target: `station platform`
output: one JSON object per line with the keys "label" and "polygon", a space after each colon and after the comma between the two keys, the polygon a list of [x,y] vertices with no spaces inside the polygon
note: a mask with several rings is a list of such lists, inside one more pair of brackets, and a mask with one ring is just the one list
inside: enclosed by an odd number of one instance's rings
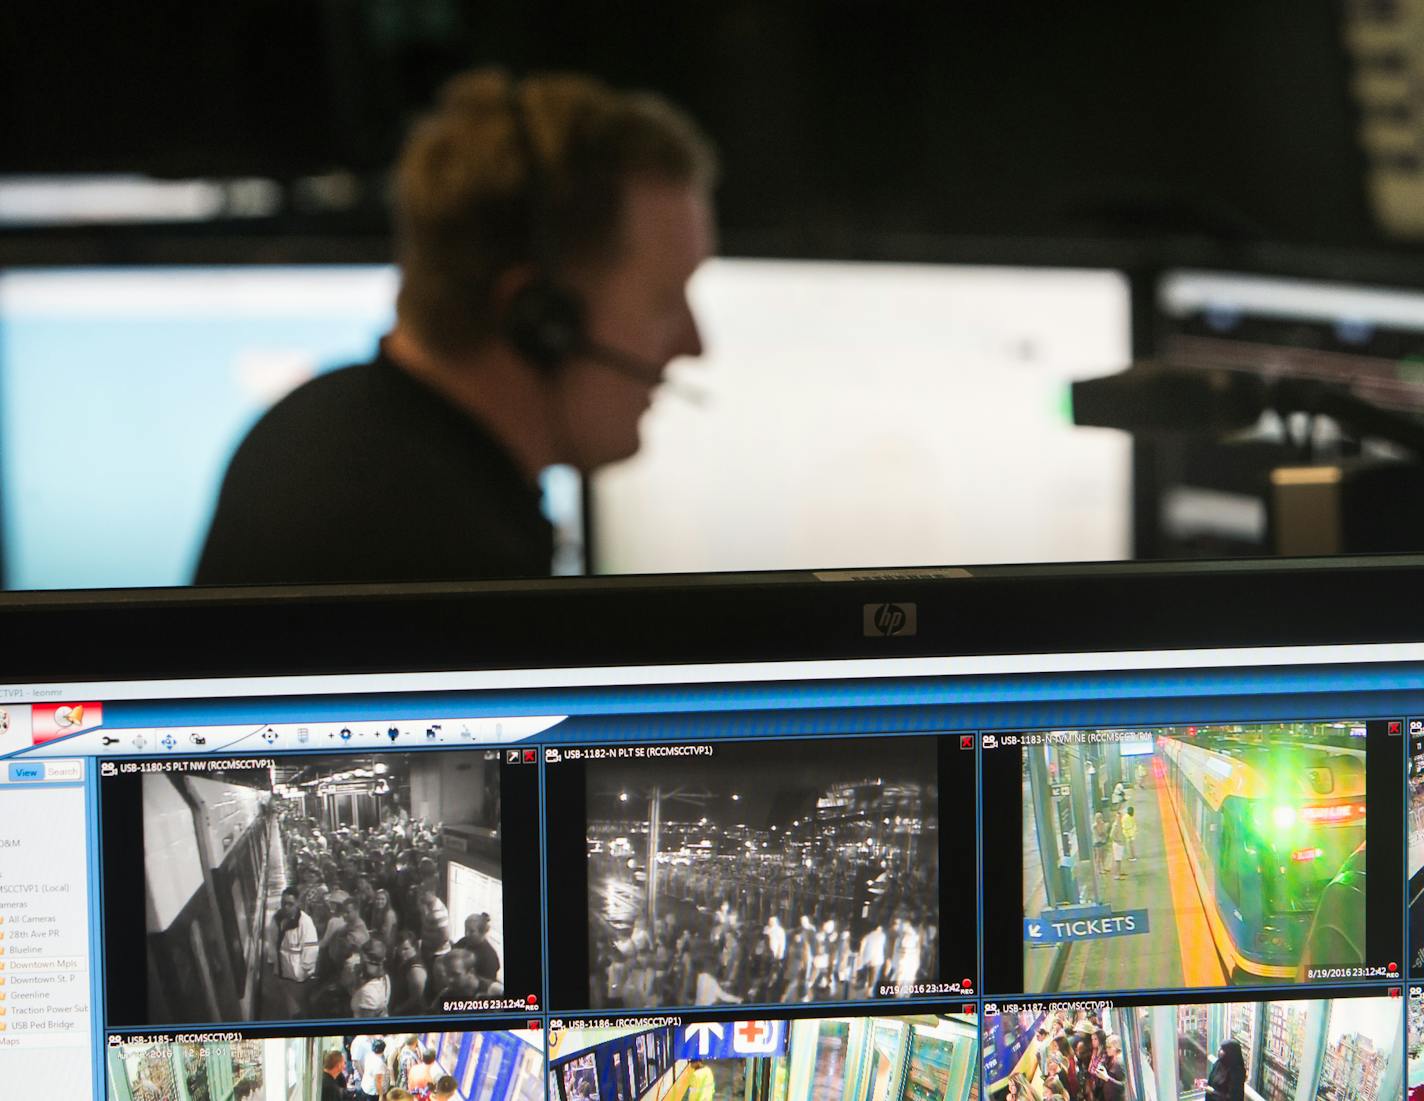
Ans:
{"label": "station platform", "polygon": [[[1115,913],[1147,910],[1147,933],[1090,940],[1079,940],[1028,949],[1025,972],[1027,990],[1092,990],[1219,986],[1228,982],[1215,950],[1205,910],[1169,800],[1153,768],[1148,767],[1142,785],[1128,790],[1137,823],[1136,861],[1123,860],[1123,879],[1115,879],[1110,858],[1105,876],[1099,875],[1100,899]],[[1036,835],[1031,821],[1025,823],[1024,888],[1027,915],[1040,913],[1046,897]]]}

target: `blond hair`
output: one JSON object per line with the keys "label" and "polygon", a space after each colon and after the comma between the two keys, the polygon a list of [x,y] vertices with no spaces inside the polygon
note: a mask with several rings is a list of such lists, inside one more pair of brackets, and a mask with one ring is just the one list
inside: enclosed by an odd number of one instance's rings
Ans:
{"label": "blond hair", "polygon": [[[458,75],[445,86],[434,110],[413,127],[396,168],[395,213],[397,256],[403,274],[396,307],[401,323],[432,350],[451,355],[473,350],[498,334],[500,322],[493,294],[498,278],[517,265],[552,261],[562,267],[611,261],[619,246],[625,187],[633,178],[710,189],[715,183],[718,163],[710,142],[687,116],[657,95],[615,91],[597,80],[572,74],[539,75],[514,84],[504,71],[483,68]],[[522,140],[511,96],[516,96],[528,135]],[[540,256],[535,237],[552,243],[553,257]],[[527,141],[539,163],[531,165]]]}

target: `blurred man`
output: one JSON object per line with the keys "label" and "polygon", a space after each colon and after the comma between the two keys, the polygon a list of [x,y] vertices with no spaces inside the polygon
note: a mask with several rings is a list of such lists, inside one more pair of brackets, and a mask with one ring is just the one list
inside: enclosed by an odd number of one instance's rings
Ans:
{"label": "blurred man", "polygon": [[435,111],[413,130],[396,170],[395,219],[401,278],[396,322],[374,362],[324,375],[293,392],[259,421],[232,459],[198,570],[197,583],[395,581],[544,575],[551,571],[553,531],[541,512],[537,478],[548,466],[565,463],[587,473],[637,452],[639,423],[671,359],[701,354],[700,335],[685,293],[689,279],[714,247],[710,194],[716,171],[711,147],[689,119],[655,96],[621,94],[585,77],[549,76],[514,84],[500,71],[475,71],[450,81]]}
{"label": "blurred man", "polygon": [[323,1058],[322,1069],[321,1096],[320,1101],[345,1101],[345,1056],[341,1050],[335,1049],[326,1052]]}

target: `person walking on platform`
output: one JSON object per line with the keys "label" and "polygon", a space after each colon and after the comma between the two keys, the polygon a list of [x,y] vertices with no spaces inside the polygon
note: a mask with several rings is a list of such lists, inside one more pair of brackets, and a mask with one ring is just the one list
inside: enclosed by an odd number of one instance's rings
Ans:
{"label": "person walking on platform", "polygon": [[1246,1070],[1240,1042],[1229,1038],[1222,1043],[1208,1077],[1205,1093],[1205,1101],[1243,1101]]}
{"label": "person walking on platform", "polygon": [[1122,820],[1122,828],[1126,853],[1129,861],[1136,862],[1137,858],[1135,845],[1138,829],[1138,825],[1135,818],[1135,808],[1129,805],[1125,810]]}
{"label": "person walking on platform", "polygon": [[315,925],[310,917],[299,908],[297,888],[289,887],[282,892],[280,904],[267,929],[267,955],[277,1002],[282,1003],[278,1015],[290,1017],[296,1015],[301,1006],[300,992],[316,975],[319,942]]}
{"label": "person walking on platform", "polygon": [[1112,851],[1113,873],[1115,879],[1122,880],[1126,878],[1123,872],[1122,867],[1125,856],[1125,834],[1123,826],[1124,815],[1120,807],[1114,814],[1110,830],[1110,839]]}
{"label": "person walking on platform", "polygon": [[360,1092],[367,1101],[378,1101],[384,1094],[389,1074],[384,1058],[385,1046],[384,1040],[379,1038],[372,1041],[368,1052],[360,1069]]}
{"label": "person walking on platform", "polygon": [[715,1089],[715,1080],[712,1070],[703,1061],[694,1059],[691,1064],[692,1071],[687,1092],[687,1101],[714,1101]]}
{"label": "person walking on platform", "polygon": [[345,1054],[339,1049],[331,1049],[324,1054],[322,1065],[322,1076],[320,1101],[345,1101]]}

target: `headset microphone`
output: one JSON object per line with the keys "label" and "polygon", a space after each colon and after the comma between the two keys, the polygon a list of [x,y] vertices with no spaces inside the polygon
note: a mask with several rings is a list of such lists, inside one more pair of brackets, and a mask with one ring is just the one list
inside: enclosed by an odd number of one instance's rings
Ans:
{"label": "headset microphone", "polygon": [[595,342],[585,342],[578,351],[580,355],[600,365],[650,387],[661,387],[693,405],[702,406],[708,402],[710,396],[702,389],[679,380],[665,379],[661,366]]}

